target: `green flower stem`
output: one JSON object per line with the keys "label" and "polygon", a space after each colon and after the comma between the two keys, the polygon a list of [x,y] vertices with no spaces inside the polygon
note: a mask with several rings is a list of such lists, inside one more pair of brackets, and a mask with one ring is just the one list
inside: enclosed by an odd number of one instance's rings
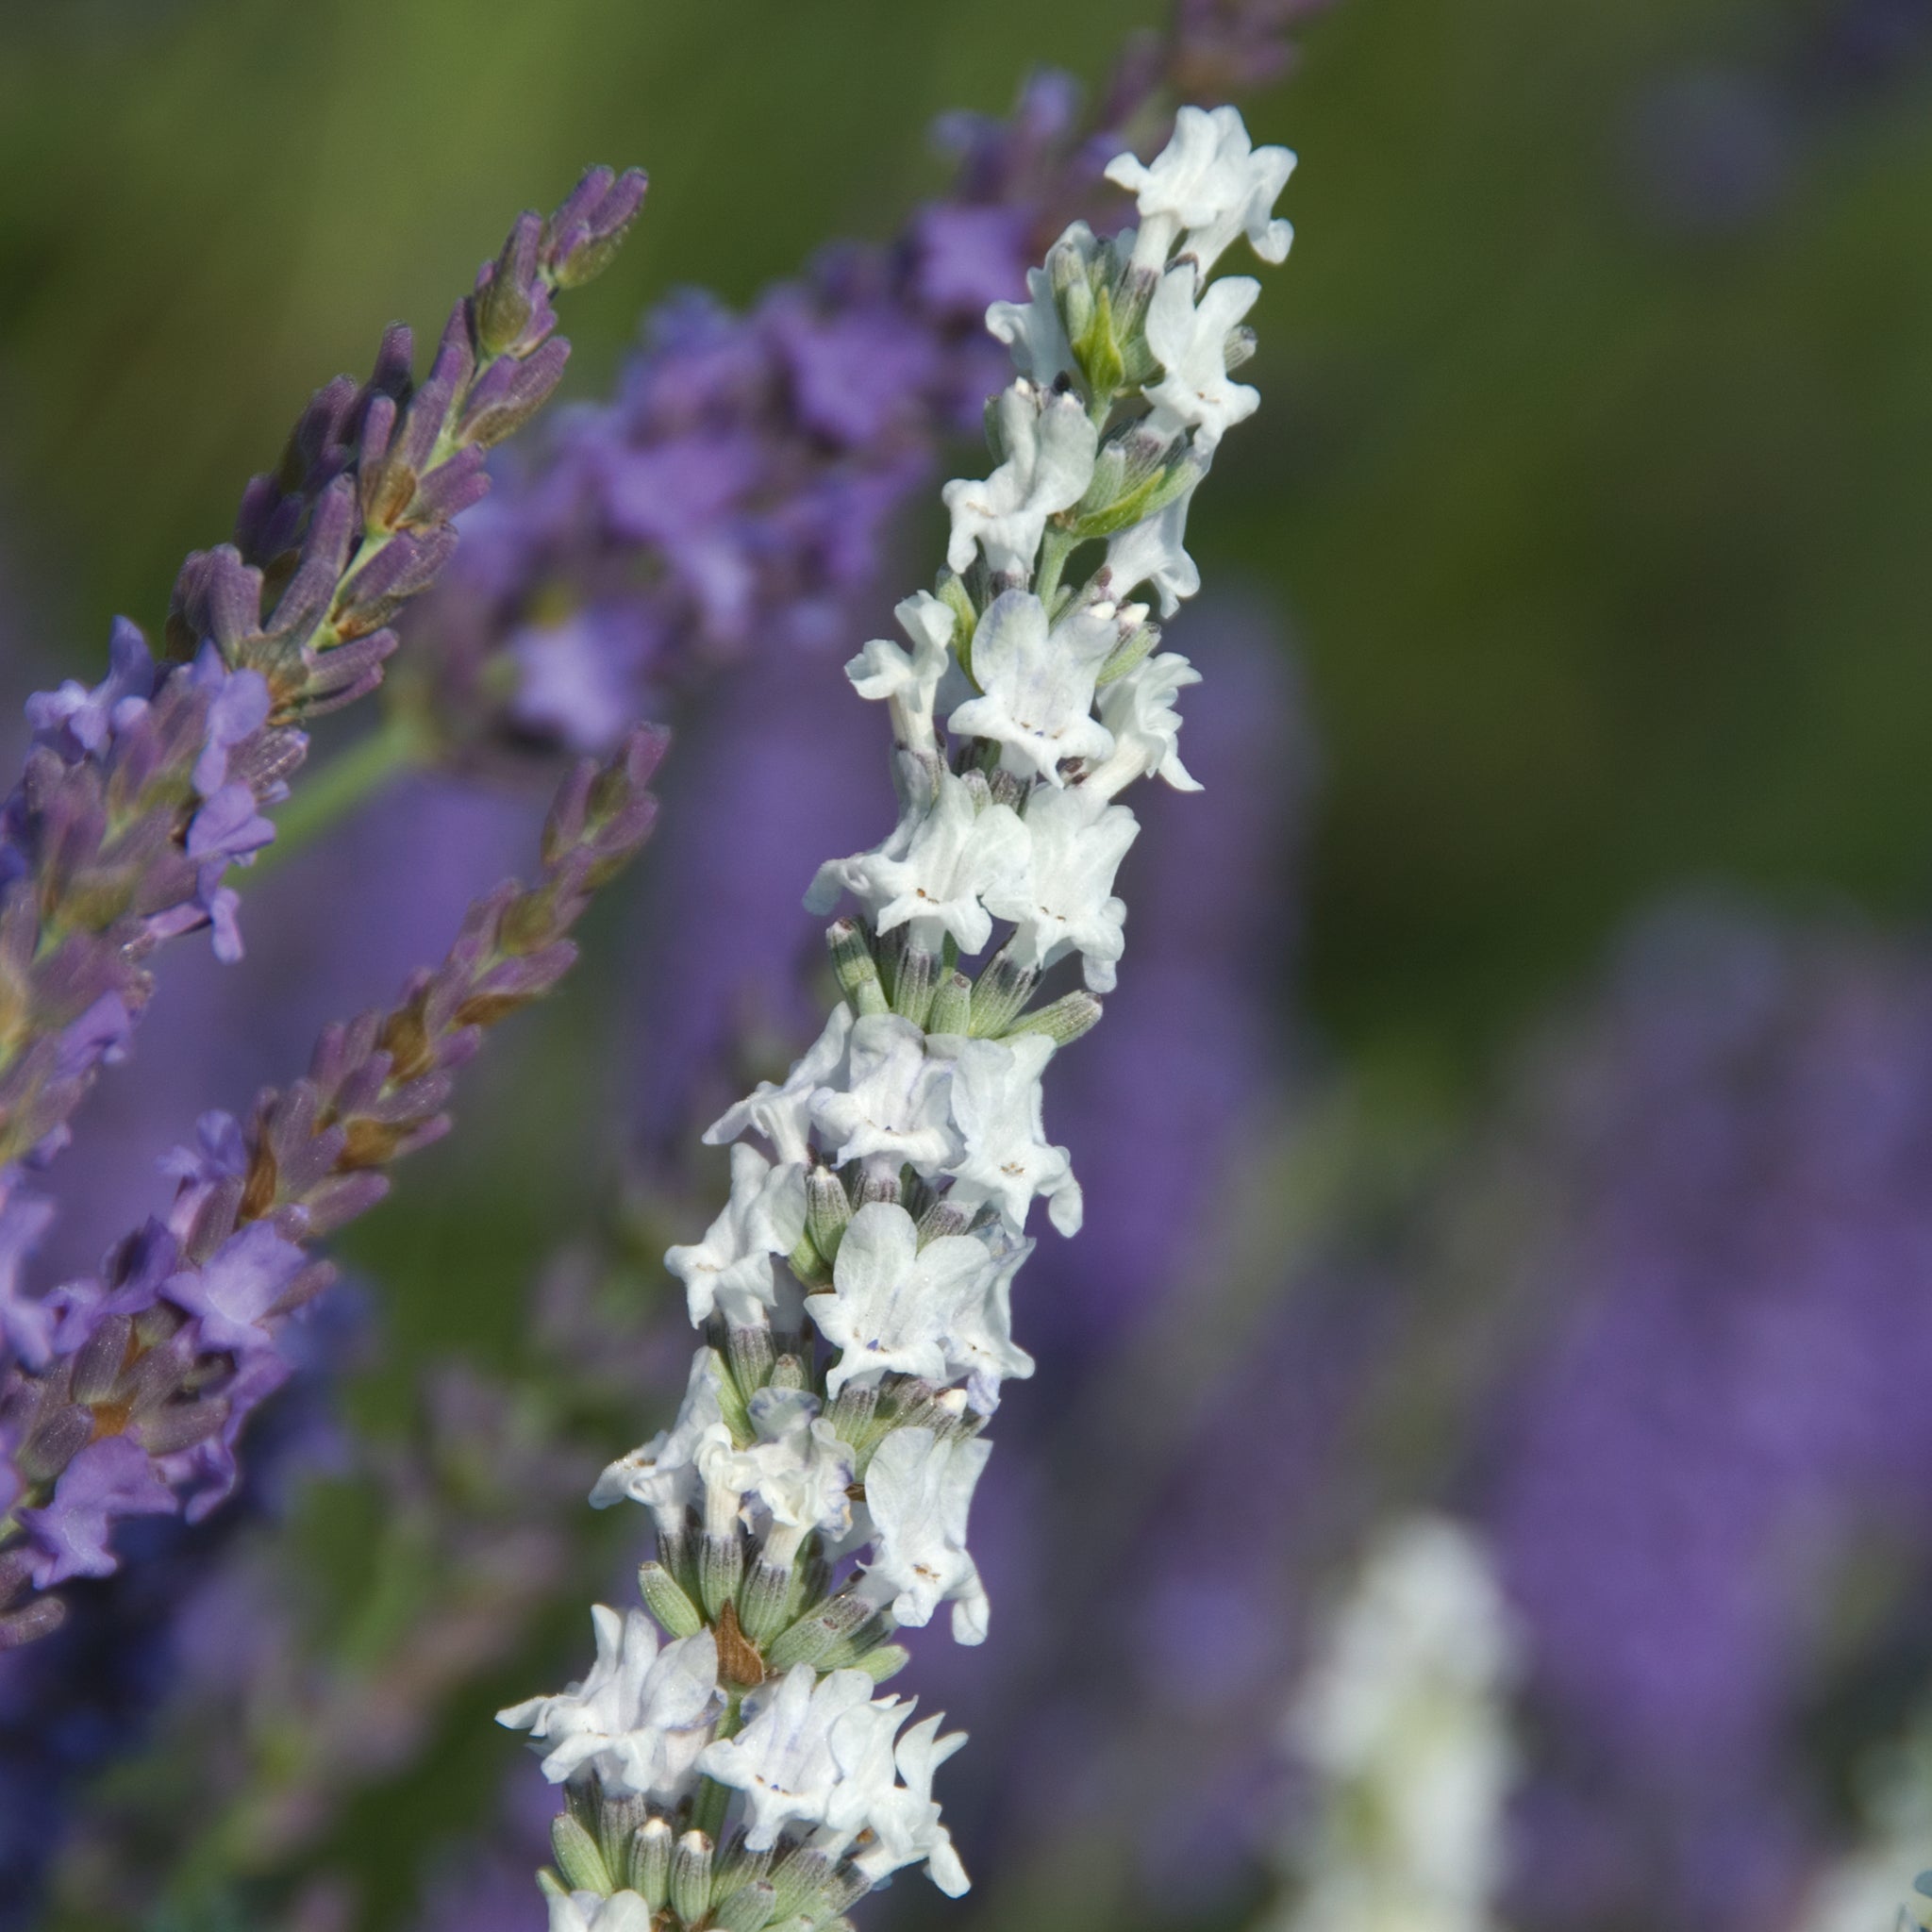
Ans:
{"label": "green flower stem", "polygon": [[1034,591],[1050,615],[1056,614],[1061,587],[1061,578],[1066,566],[1078,543],[1069,532],[1050,526],[1044,534]]}
{"label": "green flower stem", "polygon": [[433,760],[436,739],[426,721],[411,706],[393,707],[378,727],[362,737],[300,785],[276,818],[276,839],[258,855],[254,866],[229,875],[242,886],[257,882],[298,855],[407,771],[426,768]]}

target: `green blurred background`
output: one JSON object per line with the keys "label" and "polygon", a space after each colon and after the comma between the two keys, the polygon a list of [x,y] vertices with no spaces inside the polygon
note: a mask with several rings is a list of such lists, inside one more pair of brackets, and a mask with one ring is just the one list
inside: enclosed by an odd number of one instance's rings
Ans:
{"label": "green blurred background", "polygon": [[[1303,72],[1252,110],[1257,135],[1298,146],[1297,252],[1258,309],[1267,432],[1241,443],[1198,541],[1208,569],[1260,578],[1293,616],[1327,769],[1308,910],[1307,1001],[1346,1049],[1453,1089],[1497,1037],[1587,961],[1624,908],[1684,877],[1733,879],[1782,900],[1846,899],[1888,915],[1920,908],[1932,808],[1932,658],[1923,646],[1932,484],[1932,90],[1909,58],[1807,95],[1782,126],[1728,128],[1724,88],[1799,79],[1829,8],[1765,0],[1346,0],[1307,30]],[[293,408],[323,373],[361,366],[382,321],[406,314],[426,330],[512,208],[552,199],[586,159],[643,160],[656,185],[634,245],[573,319],[575,395],[604,389],[646,302],[681,281],[742,299],[835,234],[881,235],[940,176],[924,128],[946,106],[1002,108],[1032,62],[1095,75],[1151,4],[907,6],[900,0],[552,0],[543,8],[479,8],[446,0],[320,0],[302,6],[68,0],[0,8],[0,417],[8,522],[50,645],[76,663],[97,653],[111,611],[156,617],[180,553],[225,531],[240,479],[271,457]]]}

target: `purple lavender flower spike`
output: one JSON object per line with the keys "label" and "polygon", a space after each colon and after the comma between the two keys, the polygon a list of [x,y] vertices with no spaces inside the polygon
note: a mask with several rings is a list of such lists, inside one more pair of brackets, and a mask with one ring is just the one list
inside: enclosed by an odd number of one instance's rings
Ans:
{"label": "purple lavender flower spike", "polygon": [[117,621],[107,678],[91,690],[72,682],[28,702],[36,741],[22,781],[0,811],[0,1171],[58,1150],[68,1120],[100,1067],[121,1052],[150,991],[144,957],[165,940],[208,925],[223,958],[239,955],[238,901],[223,875],[274,838],[265,808],[280,801],[308,747],[301,723],[374,690],[396,641],[389,621],[433,580],[456,541],[449,519],[480,492],[483,453],[538,408],[560,375],[567,345],[553,334],[550,290],[586,277],[614,244],[643,183],[596,171],[573,198],[567,235],[528,215],[452,317],[429,377],[411,387],[408,330],[388,333],[372,381],[359,390],[343,377],[319,392],[296,426],[279,471],[248,486],[232,543],[189,558],[177,580],[167,627],[167,661],[156,665],[138,628]]}
{"label": "purple lavender flower spike", "polygon": [[1805,1719],[1831,1664],[1822,1646],[1854,1551],[1883,1552],[1924,1590],[1932,1491],[1932,1423],[1899,1392],[1932,1357],[1932,1303],[1924,1292],[1932,1224],[1923,1179],[1932,1139],[1932,976],[1924,958],[1856,939],[1791,936],[1740,920],[1678,912],[1641,930],[1590,1021],[1537,1072],[1525,1123],[1550,1230],[1525,1271],[1546,1327],[1522,1364],[1490,1448],[1486,1506],[1507,1585],[1527,1625],[1534,1697],[1560,1743],[1524,1801],[1520,1918],[1554,1925],[1638,1922],[1731,1932],[1774,1921],[1799,1890],[1824,1807]]}
{"label": "purple lavender flower spike", "polygon": [[[203,1117],[198,1146],[172,1163],[180,1184],[165,1224],[153,1222],[112,1253],[98,1278],[66,1284],[37,1303],[8,1288],[7,1324],[28,1342],[0,1377],[0,1476],[8,1510],[0,1522],[0,1642],[25,1641],[50,1629],[58,1607],[42,1593],[74,1574],[105,1574],[115,1566],[112,1524],[129,1514],[182,1511],[195,1523],[228,1497],[239,1479],[236,1441],[250,1412],[290,1374],[282,1323],[325,1286],[332,1271],[304,1245],[371,1208],[386,1194],[391,1164],[441,1136],[456,1072],[477,1051],[483,1031],[555,987],[576,958],[569,934],[593,896],[641,846],[656,815],[647,784],[664,749],[663,734],[640,728],[601,769],[586,760],[564,779],[542,832],[542,872],[528,888],[511,881],[475,903],[442,966],[412,976],[398,1006],[325,1031],[306,1079],[262,1095],[245,1127],[223,1117]],[[0,1226],[1,1255],[25,1247],[39,1232],[38,1210],[26,1201]]]}

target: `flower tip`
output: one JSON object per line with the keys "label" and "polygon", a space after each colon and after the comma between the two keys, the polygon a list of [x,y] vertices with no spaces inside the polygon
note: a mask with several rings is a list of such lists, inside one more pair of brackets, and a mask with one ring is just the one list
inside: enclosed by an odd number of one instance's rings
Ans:
{"label": "flower tip", "polygon": [[626,775],[632,784],[639,787],[648,784],[661,763],[673,740],[669,727],[652,723],[643,723],[633,727],[626,737],[623,751],[623,763]]}

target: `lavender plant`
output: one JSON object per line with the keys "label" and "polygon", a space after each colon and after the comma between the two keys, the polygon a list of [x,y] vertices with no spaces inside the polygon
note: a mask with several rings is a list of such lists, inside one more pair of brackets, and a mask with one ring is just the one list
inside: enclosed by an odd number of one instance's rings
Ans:
{"label": "lavender plant", "polygon": [[[846,668],[857,690],[890,708],[899,824],[880,847],[823,866],[807,903],[827,911],[848,891],[861,908],[828,935],[843,1000],[785,1081],[764,1083],[706,1135],[732,1146],[732,1197],[703,1241],[668,1253],[704,1338],[675,1424],[606,1470],[591,1501],[645,1505],[658,1543],[640,1580],[651,1615],[596,1608],[597,1664],[582,1684],[501,1714],[532,1735],[570,1803],[553,1835],[560,1873],[541,1874],[555,1928],[720,1924],[735,1932],[824,1924],[903,1866],[921,1862],[949,1893],[968,1883],[930,1792],[935,1771],[963,1740],[874,1689],[907,1661],[892,1637],[949,1605],[955,1640],[983,1641],[990,1607],[965,1533],[1002,1382],[1034,1367],[1011,1337],[1010,1298],[1036,1195],[1062,1234],[1077,1231],[1083,1208],[1065,1151],[1043,1140],[1040,1077],[1056,1051],[1095,1024],[1124,950],[1124,906],[1110,889],[1138,824],[1117,794],[1143,775],[1195,789],[1178,756],[1175,696],[1197,677],[1133,593],[1149,586],[1167,618],[1199,583],[1182,541],[1189,504],[1223,437],[1259,399],[1228,373],[1253,347],[1241,322],[1259,291],[1249,277],[1207,278],[1235,238],[1278,262],[1291,235],[1271,210],[1293,163],[1285,149],[1254,150],[1237,111],[1182,109],[1171,143],[1152,165],[1123,154],[1107,174],[1137,193],[1141,225],[1104,241],[1076,222],[1030,276],[1027,301],[993,303],[986,320],[1021,372],[987,412],[995,470],[945,487],[953,532],[939,587],[898,607],[908,645],[875,640]],[[1044,973],[1076,954],[1087,987],[1029,1008]],[[996,920],[1010,928],[973,975],[958,963],[989,953]],[[1098,542],[1106,551],[1083,581],[1072,565]]]}
{"label": "lavender plant", "polygon": [[644,836],[655,740],[632,738],[600,779],[580,772],[558,797],[539,887],[483,907],[449,962],[388,1020],[325,1039],[308,1081],[259,1111],[251,1137],[225,1122],[185,1170],[175,1209],[113,1250],[100,1278],[27,1295],[19,1272],[52,1210],[22,1183],[67,1141],[69,1118],[102,1066],[124,1056],[152,984],[144,960],[163,941],[208,925],[221,957],[239,954],[238,896],[224,875],[274,839],[267,814],[307,752],[302,722],[373,691],[397,641],[389,621],[432,581],[457,541],[452,518],[486,490],[485,453],[537,409],[559,379],[569,345],[555,335],[551,293],[589,279],[609,258],[641,202],[643,176],[593,170],[549,220],[526,213],[453,315],[427,379],[411,385],[408,331],[390,330],[369,384],[330,384],[298,422],[279,470],[249,485],[233,543],[190,558],[177,581],[160,664],[135,625],[117,623],[109,675],[92,691],[73,682],[29,702],[36,745],[0,821],[0,1642],[25,1641],[58,1622],[57,1584],[114,1568],[109,1529],[120,1516],[211,1509],[233,1488],[235,1436],[253,1407],[285,1376],[269,1325],[312,1295],[326,1277],[302,1246],[379,1198],[381,1166],[434,1134],[448,1074],[474,1045],[474,1029],[541,990],[569,963],[562,936],[590,891]]}
{"label": "lavender plant", "polygon": [[198,1146],[177,1158],[178,1190],[165,1221],[152,1221],[111,1249],[99,1277],[67,1282],[31,1307],[46,1316],[46,1348],[39,1368],[10,1367],[4,1410],[16,1482],[0,1567],[13,1642],[54,1627],[59,1602],[46,1593],[75,1575],[107,1575],[117,1566],[111,1530],[123,1517],[183,1512],[196,1522],[232,1492],[238,1478],[235,1446],[247,1417],[291,1373],[279,1324],[326,1286],[333,1271],[309,1246],[376,1205],[389,1191],[388,1167],[444,1135],[456,1073],[478,1050],[484,1031],[556,986],[576,958],[569,934],[597,891],[630,858],[648,834],[656,805],[645,785],[662,749],[661,736],[641,727],[603,768],[582,760],[560,788],[544,829],[541,872],[530,886],[510,882],[475,903],[443,963],[412,978],[396,1006],[325,1030],[305,1078],[260,1096],[246,1125],[219,1111],[202,1118]]}
{"label": "lavender plant", "polygon": [[[608,259],[642,199],[643,175],[594,170],[549,220],[526,213],[452,315],[427,378],[412,384],[410,331],[391,326],[366,385],[341,378],[320,391],[296,425],[278,470],[254,478],[242,500],[234,541],[189,558],[175,585],[159,664],[135,625],[116,621],[108,676],[92,690],[73,681],[28,703],[36,747],[0,821],[0,1176],[58,1151],[75,1108],[102,1064],[123,1057],[151,985],[143,961],[162,941],[209,926],[221,956],[239,955],[238,895],[223,877],[274,839],[265,808],[280,802],[308,748],[301,724],[373,691],[398,641],[391,621],[433,581],[457,545],[453,518],[487,491],[486,452],[533,415],[559,380],[570,349],[555,330],[552,292],[589,280]],[[8,1307],[8,1343],[30,1357],[41,1352],[31,1319]]]}

